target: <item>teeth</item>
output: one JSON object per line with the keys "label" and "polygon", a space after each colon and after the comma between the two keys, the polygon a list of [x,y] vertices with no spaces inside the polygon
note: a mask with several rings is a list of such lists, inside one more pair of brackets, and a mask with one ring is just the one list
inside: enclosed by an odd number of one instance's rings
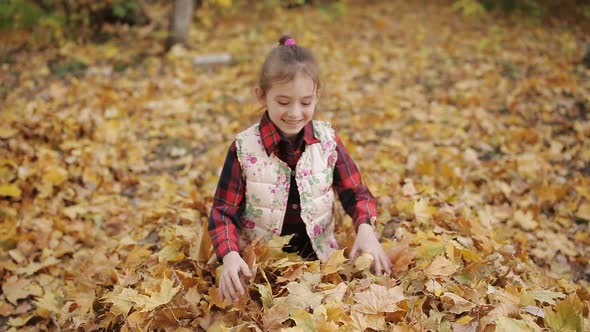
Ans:
{"label": "teeth", "polygon": [[294,125],[300,122],[298,119],[298,121],[294,121],[282,120],[288,124],[293,125]]}

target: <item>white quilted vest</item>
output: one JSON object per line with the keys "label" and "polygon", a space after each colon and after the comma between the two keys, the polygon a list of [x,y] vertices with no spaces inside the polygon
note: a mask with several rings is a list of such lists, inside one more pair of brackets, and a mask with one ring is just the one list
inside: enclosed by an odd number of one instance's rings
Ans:
{"label": "white quilted vest", "polygon": [[[280,235],[287,206],[290,183],[291,170],[288,165],[272,153],[269,157],[261,141],[259,123],[238,134],[236,140],[237,154],[246,183],[245,196],[245,209],[241,217],[242,228],[240,240],[241,247],[249,242],[256,240],[268,241],[272,236]],[[300,196],[301,216],[306,226],[306,230],[318,258],[325,261],[338,246],[334,234],[333,206],[334,202],[334,192],[332,188],[334,166],[337,159],[336,143],[334,132],[329,123],[318,121],[313,121],[314,134],[321,142],[306,146],[295,168],[295,177]]]}

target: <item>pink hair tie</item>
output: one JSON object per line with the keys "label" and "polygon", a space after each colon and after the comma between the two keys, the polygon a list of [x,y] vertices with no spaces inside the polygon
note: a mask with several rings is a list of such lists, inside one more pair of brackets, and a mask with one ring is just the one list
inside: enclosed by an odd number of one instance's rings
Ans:
{"label": "pink hair tie", "polygon": [[285,46],[289,46],[296,45],[296,43],[295,39],[291,38],[288,38],[284,43]]}

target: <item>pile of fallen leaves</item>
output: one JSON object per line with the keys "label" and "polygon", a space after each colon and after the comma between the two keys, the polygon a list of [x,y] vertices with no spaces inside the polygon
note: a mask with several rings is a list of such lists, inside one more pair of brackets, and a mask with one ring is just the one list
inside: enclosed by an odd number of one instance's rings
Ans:
{"label": "pile of fallen leaves", "polygon": [[[310,6],[291,10],[274,8],[219,17],[214,30],[196,24],[191,32],[191,48],[174,47],[166,57],[158,56],[161,44],[149,26],[126,31],[104,44],[66,44],[58,48],[20,49],[3,58],[0,118],[0,330],[76,329],[85,330],[226,330],[237,325],[237,330],[351,331],[378,330],[409,331],[582,331],[589,326],[590,243],[590,72],[581,62],[588,37],[581,28],[527,21],[527,17],[484,17],[468,20],[441,4],[376,3],[368,1],[337,13]],[[263,57],[283,32],[291,32],[300,44],[312,48],[323,66],[324,86],[317,118],[331,121],[363,173],[363,178],[378,199],[381,212],[378,230],[393,264],[392,276],[374,276],[370,271],[371,257],[363,256],[351,262],[346,257],[353,240],[351,221],[339,211],[337,237],[342,248],[325,263],[304,261],[281,251],[284,237],[242,250],[255,276],[245,281],[248,293],[234,306],[220,301],[214,278],[219,271],[206,233],[207,217],[225,154],[234,135],[261,117],[252,90]],[[231,54],[231,64],[209,67],[195,66],[194,57],[222,52]],[[15,34],[1,37],[7,42],[19,39]]]}

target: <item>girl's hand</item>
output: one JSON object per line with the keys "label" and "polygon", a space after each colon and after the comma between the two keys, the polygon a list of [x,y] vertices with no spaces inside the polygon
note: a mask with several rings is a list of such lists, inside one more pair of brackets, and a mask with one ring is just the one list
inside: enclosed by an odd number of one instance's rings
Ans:
{"label": "girl's hand", "polygon": [[353,261],[357,255],[359,250],[362,252],[371,254],[375,260],[373,261],[375,272],[379,276],[382,272],[391,273],[391,264],[390,260],[386,254],[377,238],[373,229],[370,224],[361,224],[358,229],[356,237],[350,253],[350,257]]}
{"label": "girl's hand", "polygon": [[241,296],[245,293],[239,273],[241,271],[244,276],[251,277],[252,275],[247,264],[236,251],[231,251],[223,257],[223,266],[220,283],[220,288],[221,300],[227,299],[231,305],[232,299],[237,302]]}

